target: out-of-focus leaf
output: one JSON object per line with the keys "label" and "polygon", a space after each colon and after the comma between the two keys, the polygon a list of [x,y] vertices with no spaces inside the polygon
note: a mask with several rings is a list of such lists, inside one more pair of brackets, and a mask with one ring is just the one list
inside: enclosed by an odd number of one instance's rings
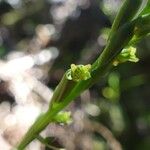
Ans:
{"label": "out-of-focus leaf", "polygon": [[150,0],[148,0],[146,6],[140,14],[140,16],[143,15],[149,14],[150,12]]}

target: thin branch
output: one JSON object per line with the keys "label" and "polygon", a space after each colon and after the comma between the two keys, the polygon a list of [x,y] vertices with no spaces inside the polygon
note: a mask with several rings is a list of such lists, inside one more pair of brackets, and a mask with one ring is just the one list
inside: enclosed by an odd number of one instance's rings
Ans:
{"label": "thin branch", "polygon": [[48,143],[47,142],[41,135],[38,135],[36,138],[42,143],[49,148],[53,150],[60,150],[60,148],[55,147],[51,145]]}

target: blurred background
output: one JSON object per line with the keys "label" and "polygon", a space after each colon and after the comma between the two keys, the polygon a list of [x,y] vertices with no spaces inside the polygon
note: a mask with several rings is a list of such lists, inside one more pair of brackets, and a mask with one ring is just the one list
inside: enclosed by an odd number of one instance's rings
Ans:
{"label": "blurred background", "polygon": [[[122,0],[0,0],[0,150],[9,150],[18,143],[39,114],[46,111],[54,89],[59,82],[65,70],[69,68],[71,63],[80,64],[85,64],[92,63],[102,51],[105,45],[112,22],[122,3]],[[41,135],[46,138],[48,143],[53,147],[51,148],[46,147],[36,140],[29,145],[27,150],[48,150],[60,148],[64,148],[68,150],[150,150],[150,55],[150,39],[148,36],[137,45],[137,50],[140,61],[137,63],[125,63],[113,68],[105,78],[88,90],[83,93],[74,102],[70,104],[67,110],[71,111],[73,120],[69,125],[55,124],[51,124],[43,131]]]}

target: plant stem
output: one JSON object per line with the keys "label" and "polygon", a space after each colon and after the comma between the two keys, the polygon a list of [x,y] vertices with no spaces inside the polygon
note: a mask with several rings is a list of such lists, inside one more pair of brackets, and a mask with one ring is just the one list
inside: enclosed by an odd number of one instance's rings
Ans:
{"label": "plant stem", "polygon": [[[46,113],[41,115],[32,126],[29,130],[19,146],[18,145],[18,150],[23,150],[25,146],[29,144],[32,140],[36,138],[39,133],[52,121],[54,116],[60,111],[64,108],[76,97],[84,90],[87,88],[91,87],[94,83],[101,79],[102,77],[108,69],[112,66],[111,63],[115,57],[121,50],[126,43],[132,38],[134,25],[136,23],[129,23],[120,29],[117,33],[112,36],[112,38],[111,43],[110,41],[107,47],[106,47],[101,55],[92,66],[92,70],[91,75],[92,77],[88,80],[82,81],[74,85],[72,89],[70,91],[65,97],[60,97],[61,101],[57,101],[57,93],[62,92],[58,90],[61,86],[62,89],[63,87],[66,88],[67,86],[66,78],[65,80],[64,77],[54,92],[53,102],[49,109]],[[118,37],[118,40],[120,40],[119,46],[117,43],[114,39],[116,38],[114,37]],[[56,102],[55,100],[54,98],[56,98]]]}
{"label": "plant stem", "polygon": [[38,117],[37,119],[26,134],[22,140],[22,142],[18,145],[17,150],[23,150],[32,140],[36,138],[39,134],[51,121],[52,116],[48,113],[50,112],[47,112],[43,114]]}
{"label": "plant stem", "polygon": [[119,12],[115,18],[114,22],[113,23],[111,31],[110,36],[115,32],[116,32],[118,28],[127,22],[133,19],[137,13],[143,1],[144,0],[135,0],[137,1],[131,0],[125,0],[122,6],[123,7],[121,7]]}
{"label": "plant stem", "polygon": [[[144,21],[145,19],[148,24],[148,26],[146,26],[146,30],[149,34],[150,32],[150,28],[149,23],[150,15],[148,15],[144,17],[140,17],[132,21],[128,20],[134,19],[133,18],[136,13],[138,9],[140,4],[134,5],[135,6],[134,8],[131,1],[131,3],[127,0],[128,1],[123,5],[127,5],[126,3],[128,3],[132,6],[128,7],[131,9],[137,9],[135,10],[131,10],[133,11],[127,20],[127,17],[125,20],[121,18],[127,9],[125,9],[127,6],[123,6],[118,16],[119,19],[113,24],[117,24],[112,29],[111,35],[109,39],[106,47],[103,51],[102,53],[92,65],[91,72],[91,76],[92,77],[87,80],[85,80],[77,82],[71,81],[66,78],[67,71],[59,84],[56,88],[53,95],[48,111],[40,116],[31,127],[26,134],[17,148],[19,150],[23,150],[31,141],[35,139],[44,128],[51,122],[52,122],[55,115],[63,109],[74,99],[78,96],[79,96],[81,92],[90,87],[97,82],[102,79],[102,78],[105,74],[112,66],[112,62],[125,46],[127,46],[130,41],[133,37],[135,32],[135,27],[142,28],[140,24],[140,22]],[[137,0],[139,4],[142,0]],[[127,21],[129,21],[129,22],[125,23],[123,23]],[[122,25],[121,27],[119,26]]]}
{"label": "plant stem", "polygon": [[48,144],[42,136],[38,135],[36,138],[42,143],[48,147],[49,148],[53,150],[60,150],[60,148],[55,147]]}

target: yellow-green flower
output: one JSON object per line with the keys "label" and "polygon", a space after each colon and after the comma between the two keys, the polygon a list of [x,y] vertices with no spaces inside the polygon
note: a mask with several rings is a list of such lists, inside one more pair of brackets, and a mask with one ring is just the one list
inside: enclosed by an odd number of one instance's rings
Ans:
{"label": "yellow-green flower", "polygon": [[72,122],[71,113],[72,112],[62,111],[60,112],[54,117],[54,121],[58,123],[61,123],[68,124]]}
{"label": "yellow-green flower", "polygon": [[78,82],[78,81],[85,80],[89,79],[91,76],[90,72],[91,66],[90,64],[86,65],[79,65],[71,64],[71,68],[68,74],[69,74],[68,77],[68,79]]}
{"label": "yellow-green flower", "polygon": [[139,60],[136,56],[136,48],[135,48],[131,46],[131,47],[126,48],[121,51],[121,52],[114,61],[113,64],[115,66],[116,66],[120,63],[127,62],[127,61],[134,62],[138,62]]}

